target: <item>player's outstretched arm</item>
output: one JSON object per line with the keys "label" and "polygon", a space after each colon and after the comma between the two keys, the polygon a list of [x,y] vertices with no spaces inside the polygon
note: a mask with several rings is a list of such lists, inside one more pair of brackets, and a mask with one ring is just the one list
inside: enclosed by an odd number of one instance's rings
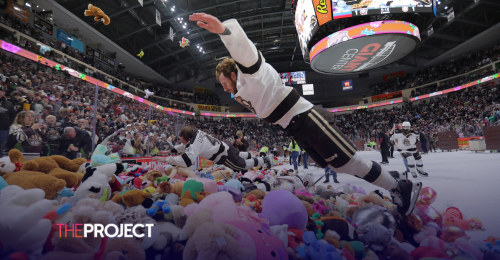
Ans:
{"label": "player's outstretched arm", "polygon": [[258,71],[263,60],[255,46],[248,38],[236,19],[231,19],[222,23],[214,16],[202,13],[195,13],[189,17],[190,21],[197,21],[197,25],[213,33],[216,33],[220,35],[222,41],[230,53],[232,58],[238,63],[238,67],[244,74],[253,74]]}

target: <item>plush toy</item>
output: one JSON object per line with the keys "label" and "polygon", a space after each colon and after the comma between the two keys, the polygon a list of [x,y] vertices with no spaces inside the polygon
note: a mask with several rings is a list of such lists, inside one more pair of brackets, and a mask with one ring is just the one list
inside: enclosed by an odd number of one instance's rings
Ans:
{"label": "plush toy", "polygon": [[[263,260],[280,259],[285,260],[289,260],[286,248],[282,240],[275,235],[270,231],[268,226],[263,223],[258,223],[252,224],[246,221],[229,221],[224,223],[234,226],[237,230],[238,234],[236,238],[238,245],[242,248],[250,249],[252,252],[256,252],[254,259]],[[249,259],[248,257],[243,259]]]}
{"label": "plush toy", "polygon": [[19,251],[27,253],[40,252],[48,236],[51,229],[51,221],[48,219],[41,219],[52,210],[52,203],[48,200],[44,199],[45,195],[44,191],[36,188],[25,190],[20,187],[14,185],[10,185],[0,190],[0,240],[1,244],[0,251],[0,255],[4,255],[13,252]]}
{"label": "plush toy", "polygon": [[148,193],[146,193],[141,190],[127,190],[115,195],[112,199],[112,201],[119,204],[123,202],[127,207],[131,207],[139,205],[143,205],[145,208],[149,208],[153,203],[151,199],[150,200],[151,195]]}
{"label": "plush toy", "polygon": [[235,227],[225,224],[219,223],[215,224],[209,222],[205,222],[198,225],[193,234],[189,239],[185,247],[183,255],[183,260],[189,260],[204,259],[208,260],[223,259],[233,260],[240,259],[252,259],[255,254],[252,250],[240,246],[236,240],[238,233]]}
{"label": "plush toy", "polygon": [[140,165],[135,165],[129,168],[125,171],[126,175],[134,177],[139,177],[143,175],[148,172],[149,169],[147,168],[141,168]]}
{"label": "plush toy", "polygon": [[[111,201],[103,202],[96,199],[89,198],[85,198],[78,201],[76,205],[72,208],[71,213],[71,219],[70,224],[97,223],[105,225],[110,224],[114,215],[123,212],[123,207]],[[94,236],[94,233],[88,234],[87,238],[83,238],[87,244],[93,247],[97,246],[100,242],[100,238]],[[78,236],[82,236],[84,231],[80,230],[77,233]]]}
{"label": "plush toy", "polygon": [[4,179],[4,178],[0,176],[0,190],[1,190],[6,187],[8,186],[8,184]]}
{"label": "plush toy", "polygon": [[189,217],[188,220],[191,218],[190,216],[197,212],[207,208],[212,208],[213,218],[214,222],[219,223],[236,220],[241,220],[246,221],[257,224],[263,221],[268,222],[264,219],[259,217],[257,213],[252,211],[249,207],[237,206],[232,197],[232,195],[227,192],[222,191],[210,195],[205,198],[198,204],[194,203],[186,206],[184,210],[185,214]]}
{"label": "plush toy", "polygon": [[421,258],[414,258],[413,253],[411,255],[405,251],[396,247],[392,246],[388,246],[384,251],[384,253],[378,258],[381,260],[391,260],[395,259],[402,260],[412,260],[414,259],[417,260]]}
{"label": "plush toy", "polygon": [[83,177],[82,182],[75,192],[75,196],[87,196],[99,199],[103,201],[110,200],[112,191],[109,183],[112,179],[112,175],[116,176],[123,171],[123,165],[119,163],[114,164],[109,164],[101,166],[94,167],[90,167],[86,168],[86,172]]}
{"label": "plush toy", "polygon": [[174,183],[173,188],[173,193],[174,193],[180,197],[181,197],[183,189],[184,183],[183,181],[178,181]]}
{"label": "plush toy", "polygon": [[167,182],[162,182],[157,186],[156,191],[159,193],[170,193],[172,192],[174,187],[171,183]]}
{"label": "plush toy", "polygon": [[394,234],[394,232],[392,229],[388,229],[384,226],[379,223],[368,223],[370,224],[363,225],[358,228],[358,231],[362,234],[359,239],[364,240],[364,244],[371,247],[375,252],[383,252],[388,245],[389,245]]}
{"label": "plush toy", "polygon": [[[163,175],[160,171],[156,170],[150,170],[152,171],[148,171],[148,172],[145,176],[146,179],[153,183],[156,181],[159,183],[162,181],[158,182],[158,179],[163,177]],[[167,179],[165,180],[168,180],[168,176]]]}
{"label": "plush toy", "polygon": [[107,25],[110,23],[110,19],[100,8],[96,7],[91,4],[89,4],[87,10],[85,10],[84,15],[87,16],[94,16],[94,20],[97,21],[101,21],[105,24],[103,25]]}
{"label": "plush toy", "polygon": [[107,164],[116,163],[120,162],[120,158],[119,153],[113,153],[109,155],[104,155],[107,151],[107,147],[103,145],[99,144],[95,149],[94,152],[91,157],[90,164],[91,167],[100,166]]}
{"label": "plush toy", "polygon": [[[118,226],[121,224],[154,224],[154,226],[150,228],[151,233],[148,234],[148,228],[137,228],[136,230],[137,234],[145,234],[141,237],[134,237],[134,239],[138,240],[142,249],[144,250],[152,246],[158,238],[161,232],[160,228],[155,220],[150,217],[146,215],[146,210],[141,205],[134,207],[130,207],[114,215],[111,222]],[[110,227],[110,232],[117,232],[117,231]]]}
{"label": "plush toy", "polygon": [[358,240],[358,235],[354,228],[349,222],[342,218],[334,217],[324,217],[320,219],[324,224],[324,225],[321,230],[323,234],[327,232],[327,230],[335,231],[336,233],[340,235],[341,240],[351,241],[356,240]]}
{"label": "plush toy", "polygon": [[[148,209],[147,210],[147,215],[151,217],[153,217],[158,214],[161,213],[160,215],[167,214],[171,213],[170,212],[170,204],[168,201],[164,201],[160,200],[155,202],[154,202],[152,206]],[[161,208],[161,212],[160,210]]]}
{"label": "plush toy", "polygon": [[196,178],[196,175],[194,171],[187,167],[175,166],[177,167],[170,167],[166,169],[166,174],[167,174],[169,178],[175,178],[179,179],[192,178]]}
{"label": "plush toy", "polygon": [[21,188],[26,190],[36,188],[43,190],[44,192],[45,199],[51,199],[55,198],[58,194],[58,192],[62,191],[66,186],[66,181],[57,178],[51,175],[40,172],[22,171],[17,172],[13,172],[3,175],[3,179],[7,182],[8,185],[15,185]]}
{"label": "plush toy", "polygon": [[223,185],[228,186],[229,186],[237,189],[241,191],[244,191],[245,189],[243,185],[239,180],[235,179],[230,179],[232,180],[229,180]]}
{"label": "plush toy", "polygon": [[162,250],[166,247],[171,246],[174,242],[178,240],[180,235],[181,229],[170,222],[160,222],[159,225],[160,233],[158,239],[153,243],[152,248],[156,250]]}
{"label": "plush toy", "polygon": [[167,182],[169,179],[169,177],[168,176],[165,176],[157,178],[156,179],[157,184],[159,184],[163,182]]}
{"label": "plush toy", "polygon": [[250,196],[250,195],[254,195],[256,199],[264,199],[264,198],[266,194],[266,193],[262,191],[257,189],[258,190],[253,190],[250,192],[243,195],[243,198],[246,198]]}
{"label": "plush toy", "polygon": [[191,200],[195,202],[199,202],[205,197],[200,194],[204,189],[203,184],[194,180],[189,180],[184,183],[181,195],[181,202],[178,204],[183,206],[188,205],[185,203],[190,203],[190,199]]}
{"label": "plush toy", "polygon": [[230,170],[219,170],[221,171],[216,171],[212,173],[212,176],[216,179],[225,179],[225,180],[233,178],[234,180],[234,173]]}
{"label": "plush toy", "polygon": [[375,205],[379,206],[384,207],[385,203],[384,203],[383,199],[376,195],[364,195],[359,197],[354,201],[358,203],[359,208],[362,208],[371,206],[375,206]]}
{"label": "plush toy", "polygon": [[71,172],[75,173],[81,171],[85,165],[87,159],[81,158],[70,160],[63,156],[57,155],[51,156],[41,157],[26,161],[23,154],[19,150],[15,149],[11,149],[9,152],[9,157],[12,163],[18,162],[22,164],[21,171],[31,171],[42,172],[48,174],[54,169],[59,168]]}
{"label": "plush toy", "polygon": [[336,248],[323,240],[318,240],[314,233],[309,231],[303,233],[302,239],[307,246],[308,246],[307,251],[307,255],[312,259],[323,259],[340,260],[342,259],[341,255],[337,253]]}
{"label": "plush toy", "polygon": [[252,194],[243,200],[241,205],[247,206],[250,207],[251,210],[255,212],[260,213],[262,212],[262,200],[257,199],[255,195]]}

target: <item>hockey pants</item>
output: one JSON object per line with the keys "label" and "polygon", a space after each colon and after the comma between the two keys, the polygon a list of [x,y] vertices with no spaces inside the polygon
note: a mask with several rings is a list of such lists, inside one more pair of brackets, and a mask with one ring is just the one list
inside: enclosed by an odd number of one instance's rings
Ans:
{"label": "hockey pants", "polygon": [[376,162],[366,160],[357,155],[355,146],[335,125],[335,121],[331,113],[322,107],[315,106],[311,109],[293,117],[290,123],[286,129],[288,133],[292,135],[300,147],[305,150],[312,159],[322,168],[329,166],[336,172],[346,173],[357,177],[387,190],[393,190],[397,185],[397,180],[393,177]]}
{"label": "hockey pants", "polygon": [[423,165],[423,161],[421,156],[419,152],[415,150],[416,151],[401,151],[400,153],[405,160],[407,160],[408,167],[411,173],[415,174],[417,173],[417,169],[420,171],[424,172]]}

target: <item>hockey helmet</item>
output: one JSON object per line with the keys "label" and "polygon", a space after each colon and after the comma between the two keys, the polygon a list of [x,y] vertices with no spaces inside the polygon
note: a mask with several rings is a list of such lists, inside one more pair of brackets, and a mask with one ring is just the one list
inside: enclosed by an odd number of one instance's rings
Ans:
{"label": "hockey helmet", "polygon": [[406,121],[402,123],[402,126],[403,128],[408,127],[408,130],[411,126],[410,122]]}

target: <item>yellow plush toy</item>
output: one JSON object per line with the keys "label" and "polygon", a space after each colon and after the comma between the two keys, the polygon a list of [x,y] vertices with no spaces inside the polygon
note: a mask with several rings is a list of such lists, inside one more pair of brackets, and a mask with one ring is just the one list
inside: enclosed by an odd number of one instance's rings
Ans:
{"label": "yellow plush toy", "polygon": [[92,16],[96,17],[93,19],[96,21],[101,21],[105,24],[103,25],[107,25],[110,23],[110,19],[100,8],[96,7],[91,4],[88,5],[88,10],[85,10],[85,16]]}

